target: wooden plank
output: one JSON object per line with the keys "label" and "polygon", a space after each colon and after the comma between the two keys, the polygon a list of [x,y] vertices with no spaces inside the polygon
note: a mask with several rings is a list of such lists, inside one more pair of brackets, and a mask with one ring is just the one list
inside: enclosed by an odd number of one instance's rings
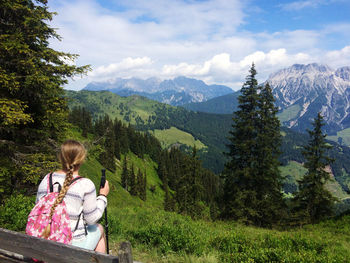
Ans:
{"label": "wooden plank", "polygon": [[122,242],[120,245],[118,252],[118,257],[121,263],[133,263],[133,259],[132,255],[131,246],[130,242]]}
{"label": "wooden plank", "polygon": [[23,261],[11,258],[12,257],[8,257],[4,255],[3,256],[0,252],[0,262],[3,263],[23,263]]}
{"label": "wooden plank", "polygon": [[100,253],[56,242],[40,238],[29,236],[25,234],[12,231],[0,228],[0,248],[8,251],[15,252],[24,256],[25,257],[30,257],[42,260],[48,263],[64,263],[68,262],[83,263],[91,262],[98,263],[119,263],[118,257]]}
{"label": "wooden plank", "polygon": [[[9,262],[29,262],[33,263],[35,262],[31,259],[33,258],[25,257],[24,256],[14,252],[9,252],[11,251],[4,250],[0,248],[0,258],[5,258],[9,260],[11,261]],[[3,262],[1,259],[0,262]]]}

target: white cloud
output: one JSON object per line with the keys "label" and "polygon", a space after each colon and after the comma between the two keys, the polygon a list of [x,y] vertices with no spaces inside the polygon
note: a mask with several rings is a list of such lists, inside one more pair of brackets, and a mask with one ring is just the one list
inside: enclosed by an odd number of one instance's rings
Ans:
{"label": "white cloud", "polygon": [[106,66],[102,66],[98,67],[92,71],[89,75],[92,79],[99,79],[112,78],[115,76],[125,72],[126,71],[134,71],[140,69],[146,68],[152,64],[153,63],[151,59],[147,57],[139,58],[133,58],[129,57],[124,59],[121,62],[117,63],[113,63]]}
{"label": "white cloud", "polygon": [[115,0],[114,2],[124,8],[132,11],[121,14],[130,21],[137,21],[140,25],[145,20],[156,22],[157,25],[164,25],[169,27],[169,32],[171,32],[173,37],[197,39],[206,39],[213,36],[230,34],[234,32],[239,25],[242,24],[244,15],[243,10],[244,5],[242,1],[236,0],[217,0],[197,1],[171,0],[155,1],[150,0],[146,1],[142,0]]}
{"label": "white cloud", "polygon": [[325,57],[324,60],[325,62],[334,67],[345,66],[349,66],[350,64],[350,46],[346,46],[340,50],[336,50],[327,52]]}
{"label": "white cloud", "polygon": [[[110,0],[111,6],[114,2],[120,9],[108,10],[99,5],[96,0],[53,0],[49,2],[52,10],[57,11],[59,15],[53,18],[53,27],[59,28],[58,32],[63,38],[63,42],[51,41],[52,48],[79,54],[78,65],[90,64],[94,70],[85,79],[69,83],[69,88],[80,89],[90,81],[109,79],[119,77],[136,77],[145,78],[154,76],[168,78],[183,75],[199,78],[210,83],[227,84],[238,89],[237,83],[242,83],[253,60],[258,70],[258,78],[263,82],[272,71],[298,63],[320,62],[329,63],[334,67],[349,62],[346,49],[327,52],[326,45],[328,36],[343,35],[348,37],[349,24],[344,23],[337,28],[338,24],[326,25],[318,30],[288,30],[270,33],[266,32],[254,33],[240,30],[246,19],[245,9],[250,2],[237,0],[208,0],[204,1],[180,0],[149,1],[137,0]],[[304,5],[308,2],[317,3],[314,1],[303,1]]]}

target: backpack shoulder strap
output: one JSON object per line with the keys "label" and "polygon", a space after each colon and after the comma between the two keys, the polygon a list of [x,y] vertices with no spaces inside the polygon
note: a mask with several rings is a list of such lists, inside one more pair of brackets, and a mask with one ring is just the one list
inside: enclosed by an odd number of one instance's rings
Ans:
{"label": "backpack shoulder strap", "polygon": [[72,184],[80,179],[84,178],[80,176],[79,176],[75,178],[71,181],[70,185],[72,185]]}
{"label": "backpack shoulder strap", "polygon": [[[61,189],[61,185],[57,182],[53,184],[53,173],[52,171],[49,175],[49,179],[48,177],[49,183],[49,189],[48,189],[51,194],[54,190],[54,188],[53,190],[55,184],[58,184],[58,191],[59,193]],[[78,180],[82,178],[84,178],[79,176],[75,178],[71,181],[70,185],[71,185]]]}
{"label": "backpack shoulder strap", "polygon": [[53,173],[52,171],[49,175],[49,191],[50,193],[53,192],[53,181],[52,177]]}

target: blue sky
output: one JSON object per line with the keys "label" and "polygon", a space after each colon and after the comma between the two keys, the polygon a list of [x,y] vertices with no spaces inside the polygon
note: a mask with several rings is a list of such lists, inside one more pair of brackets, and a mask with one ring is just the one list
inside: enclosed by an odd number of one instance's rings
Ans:
{"label": "blue sky", "polygon": [[350,0],[306,0],[296,1],[254,0],[89,0],[49,0],[50,10],[59,13],[51,23],[63,38],[61,42],[51,41],[52,48],[79,54],[78,65],[90,64],[93,69],[88,75],[70,82],[66,88],[79,90],[92,81],[113,81],[116,77],[127,78],[133,77],[146,78],[155,76],[164,79],[171,78],[181,75],[201,79],[208,83],[225,84],[236,90],[240,88],[252,62],[256,63],[259,82],[266,80],[269,74],[296,63],[305,64],[314,62],[328,65],[334,68],[350,65]]}

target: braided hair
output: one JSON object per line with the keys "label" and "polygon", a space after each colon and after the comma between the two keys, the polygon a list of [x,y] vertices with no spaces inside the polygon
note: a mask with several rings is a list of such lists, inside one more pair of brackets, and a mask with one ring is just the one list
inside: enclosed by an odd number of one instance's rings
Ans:
{"label": "braided hair", "polygon": [[[77,141],[71,140],[66,140],[61,146],[59,157],[62,166],[62,170],[66,172],[66,176],[64,181],[63,186],[51,208],[50,213],[49,222],[51,221],[55,210],[58,204],[62,201],[65,196],[72,181],[73,177],[73,173],[79,169],[84,160],[86,155],[86,151],[83,145]],[[42,237],[47,238],[49,237],[51,230],[51,226],[50,222],[46,227],[42,233]]]}

